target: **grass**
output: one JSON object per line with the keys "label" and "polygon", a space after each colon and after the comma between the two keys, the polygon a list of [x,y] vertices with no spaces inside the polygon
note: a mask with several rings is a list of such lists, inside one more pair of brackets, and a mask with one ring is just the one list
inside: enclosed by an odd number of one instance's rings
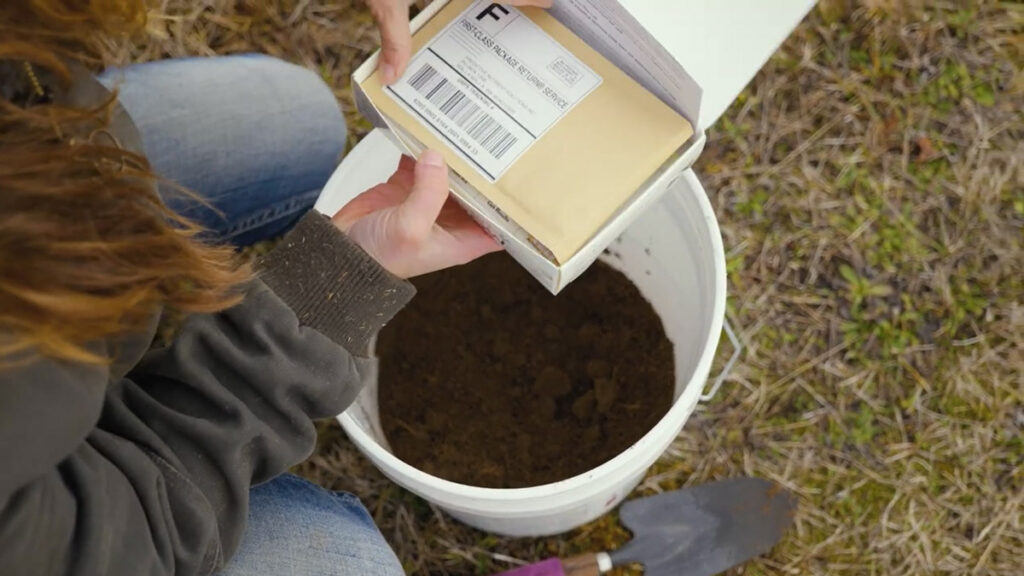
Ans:
{"label": "grass", "polygon": [[[1024,10],[1012,2],[921,2],[828,0],[811,13],[709,133],[709,144],[696,167],[716,208],[728,253],[731,317],[748,349],[719,396],[696,413],[638,490],[642,494],[743,474],[772,478],[801,497],[795,528],[771,554],[735,571],[746,574],[1019,574],[1024,551],[1024,441],[1024,349],[1024,110],[1021,36]],[[372,22],[362,3],[343,0],[287,0],[251,2],[167,0],[151,14],[148,37],[111,51],[116,62],[252,51],[274,54],[318,70],[334,88],[346,111],[353,140],[368,130],[348,97],[348,74],[377,46]],[[484,574],[511,566],[509,558],[527,560],[606,548],[628,537],[610,516],[558,538],[506,540],[468,529],[383,478],[352,447],[335,425],[326,425],[317,451],[302,471],[330,488],[351,490],[362,497],[411,574]]]}

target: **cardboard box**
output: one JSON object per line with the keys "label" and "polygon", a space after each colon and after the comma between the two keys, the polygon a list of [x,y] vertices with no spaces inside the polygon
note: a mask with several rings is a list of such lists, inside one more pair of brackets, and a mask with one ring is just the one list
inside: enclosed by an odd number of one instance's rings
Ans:
{"label": "cardboard box", "polygon": [[[630,223],[665,192],[693,162],[702,150],[705,139],[700,131],[690,138],[653,171],[644,183],[622,203],[620,208],[578,249],[560,259],[524,230],[493,202],[484,197],[468,180],[452,170],[452,190],[455,197],[480,224],[498,239],[512,256],[554,294],[581,274]],[[614,0],[561,0],[550,12],[557,20],[695,126],[699,114],[701,91],[676,61]],[[376,70],[379,54],[375,54],[353,73],[353,85],[357,107],[377,127],[388,129],[390,137],[399,147],[413,155],[418,155],[424,146],[408,130],[391,121],[371,100],[363,86]],[[448,4],[449,0],[436,0],[412,21],[413,34],[430,21]],[[468,2],[460,0],[460,7]]]}

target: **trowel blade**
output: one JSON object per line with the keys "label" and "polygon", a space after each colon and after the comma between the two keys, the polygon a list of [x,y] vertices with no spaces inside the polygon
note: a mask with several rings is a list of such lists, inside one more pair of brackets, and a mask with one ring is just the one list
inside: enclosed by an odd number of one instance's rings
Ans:
{"label": "trowel blade", "polygon": [[712,576],[768,551],[780,540],[785,530],[791,525],[796,506],[796,497],[770,481],[752,478],[735,478],[628,501],[619,509],[620,521],[633,532],[633,540],[610,555],[616,566],[633,563],[644,564],[644,576]]}

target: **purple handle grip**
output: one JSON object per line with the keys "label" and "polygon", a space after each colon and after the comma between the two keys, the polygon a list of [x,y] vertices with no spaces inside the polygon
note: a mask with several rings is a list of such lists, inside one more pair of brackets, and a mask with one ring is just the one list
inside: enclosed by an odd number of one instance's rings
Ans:
{"label": "purple handle grip", "polygon": [[516,568],[509,571],[503,572],[493,576],[566,576],[559,558],[551,558],[541,562]]}

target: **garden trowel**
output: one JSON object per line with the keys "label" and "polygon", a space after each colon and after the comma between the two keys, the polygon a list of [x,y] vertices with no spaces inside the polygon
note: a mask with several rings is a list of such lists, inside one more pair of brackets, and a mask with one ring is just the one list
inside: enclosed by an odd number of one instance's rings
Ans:
{"label": "garden trowel", "polygon": [[579,556],[564,560],[556,558],[504,572],[498,576],[597,576],[616,566],[643,564],[645,576],[711,576],[769,551],[780,539],[792,522],[797,500],[787,491],[767,480],[752,478],[735,478],[631,500],[621,506],[619,516],[621,523],[633,533],[633,539],[618,550]]}

